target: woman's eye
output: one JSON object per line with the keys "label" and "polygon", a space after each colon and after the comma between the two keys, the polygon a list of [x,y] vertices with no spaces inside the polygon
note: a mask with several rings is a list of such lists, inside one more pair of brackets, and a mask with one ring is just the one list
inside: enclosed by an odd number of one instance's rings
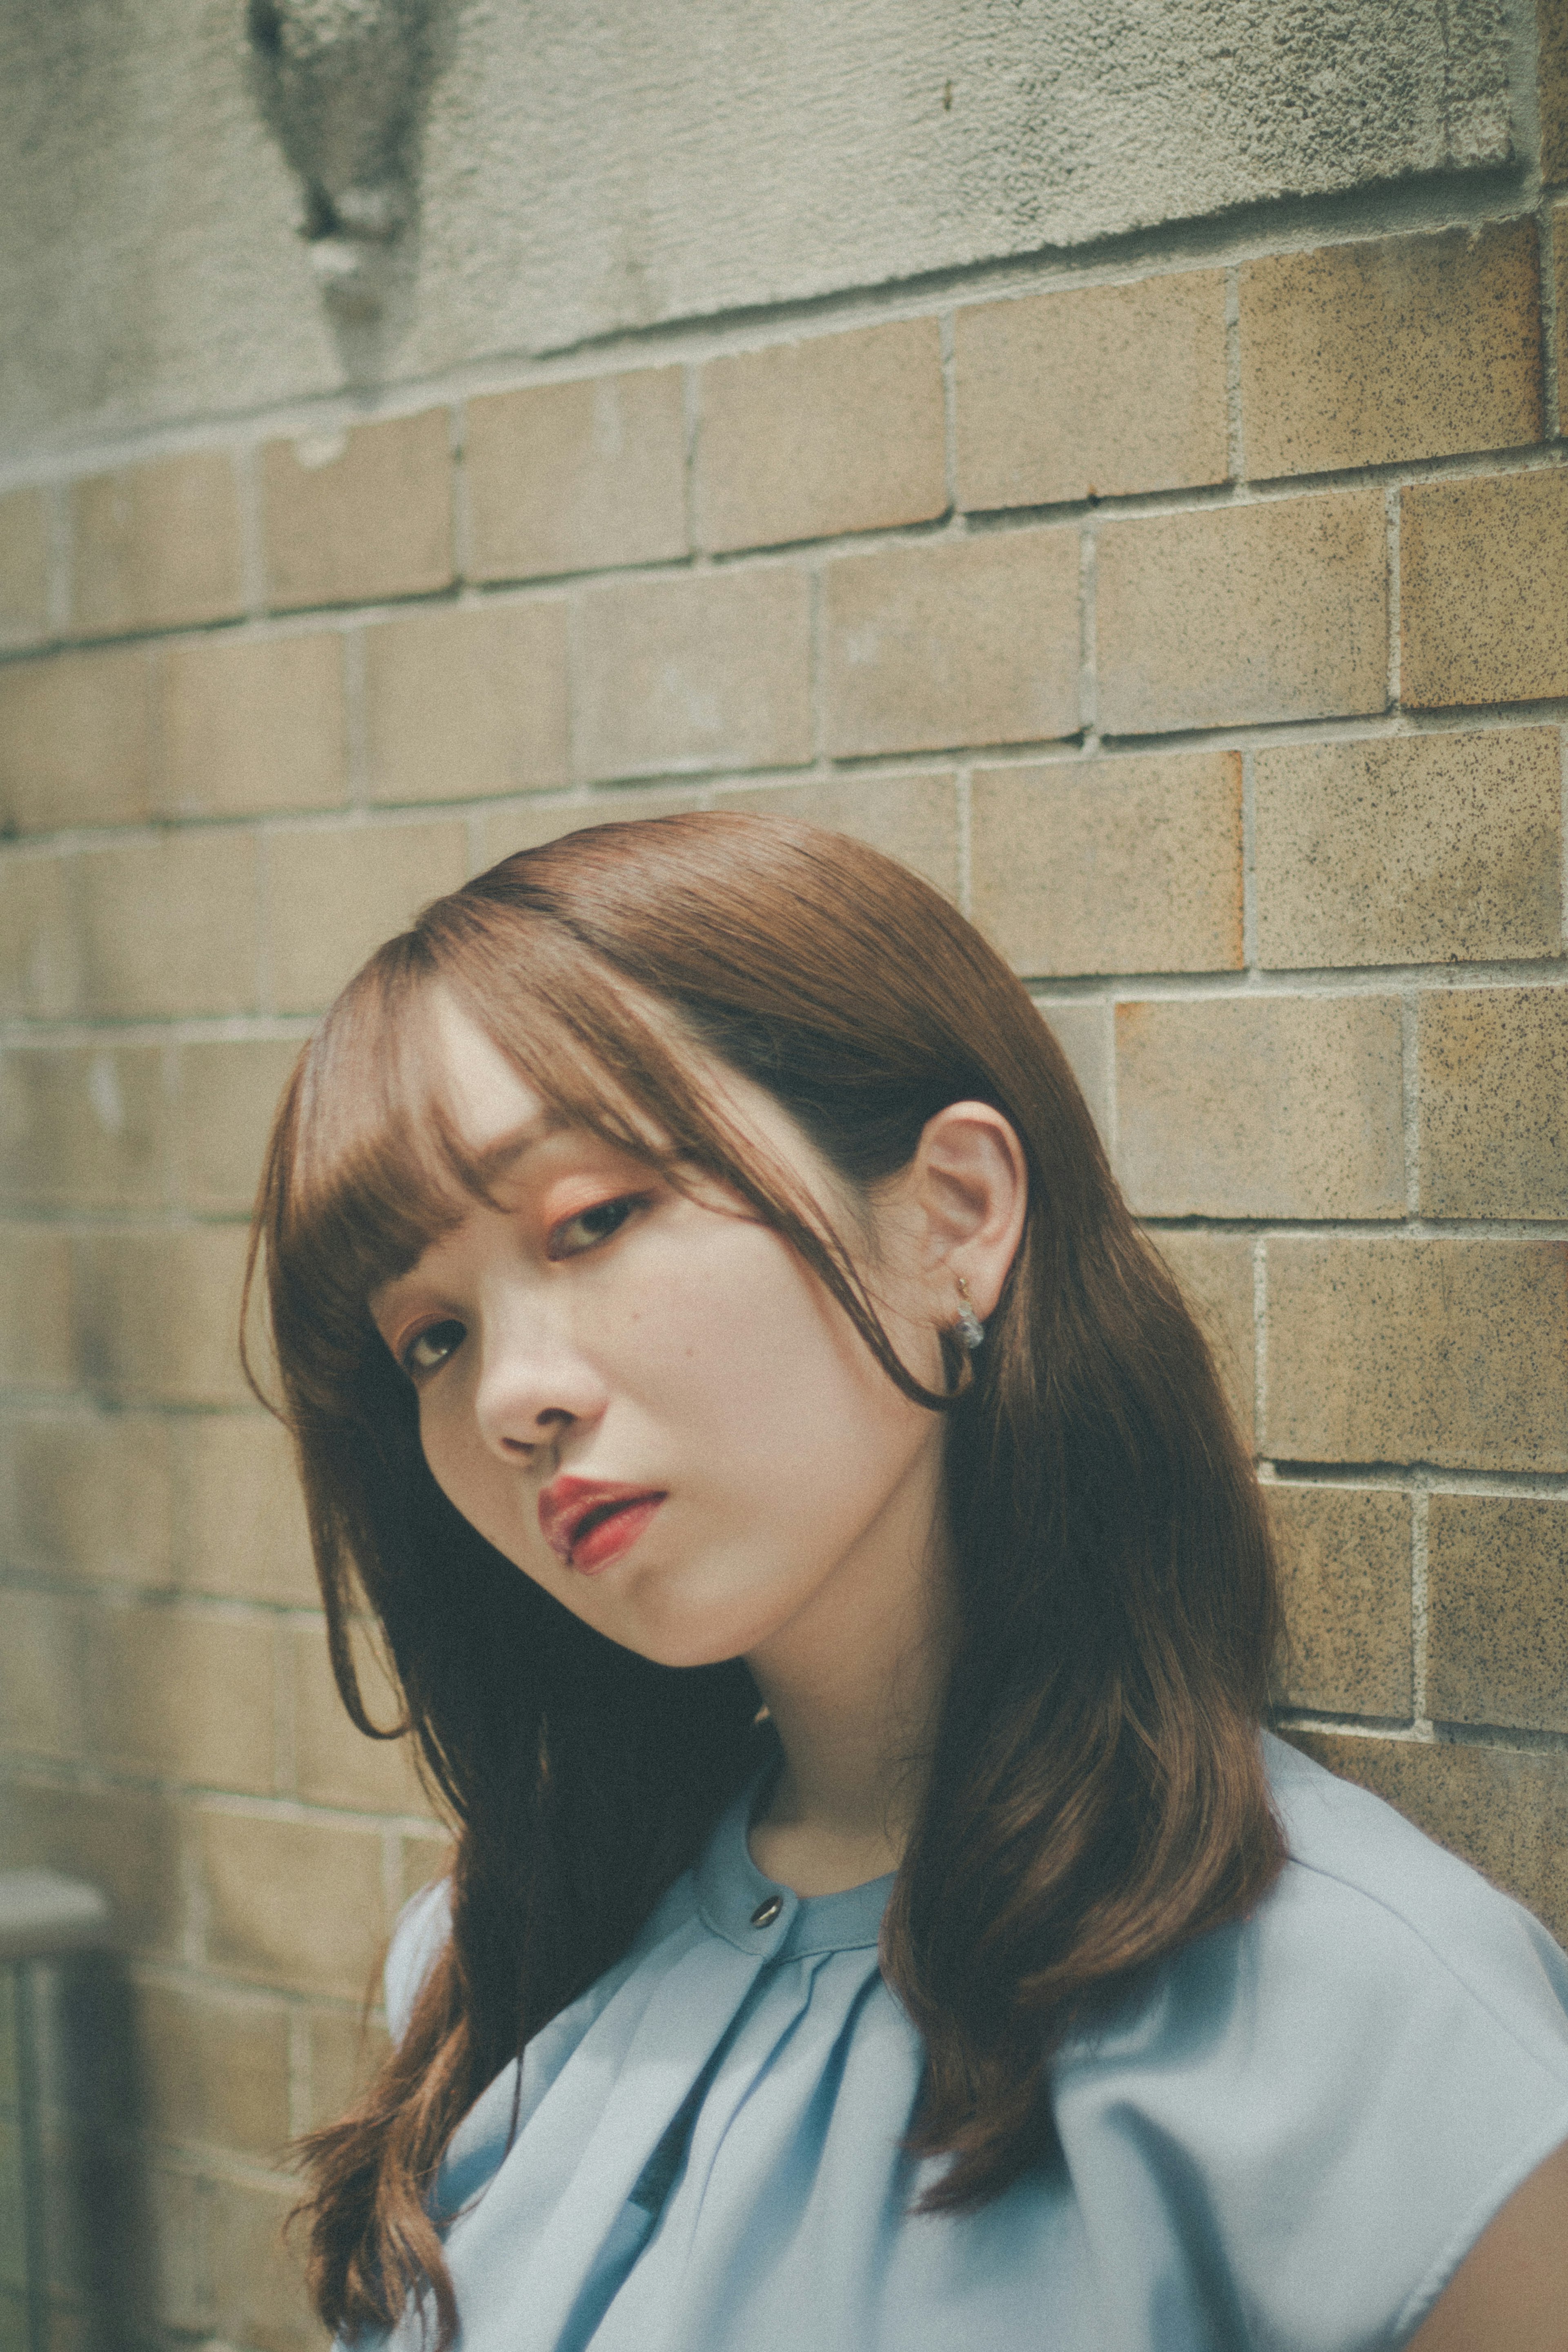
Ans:
{"label": "woman's eye", "polygon": [[627,1221],[636,1209],[645,1204],[645,1196],[624,1196],[601,1202],[561,1222],[549,1234],[549,1255],[554,1260],[580,1254],[612,1237]]}
{"label": "woman's eye", "polygon": [[465,1327],[454,1319],[425,1327],[403,1349],[401,1360],[403,1369],[413,1377],[432,1372],[439,1369],[455,1350],[465,1335]]}

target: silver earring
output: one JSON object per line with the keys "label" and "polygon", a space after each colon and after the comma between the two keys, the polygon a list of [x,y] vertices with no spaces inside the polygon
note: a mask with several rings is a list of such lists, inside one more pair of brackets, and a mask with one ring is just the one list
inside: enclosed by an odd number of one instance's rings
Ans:
{"label": "silver earring", "polygon": [[966,1278],[958,1276],[957,1286],[960,1301],[956,1323],[957,1333],[965,1348],[973,1353],[982,1346],[985,1337],[985,1326],[976,1312],[969,1297]]}

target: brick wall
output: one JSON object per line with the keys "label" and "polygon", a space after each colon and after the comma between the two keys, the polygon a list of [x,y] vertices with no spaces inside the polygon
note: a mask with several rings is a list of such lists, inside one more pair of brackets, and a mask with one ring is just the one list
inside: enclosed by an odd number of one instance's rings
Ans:
{"label": "brick wall", "polygon": [[[292,1053],[341,980],[423,900],[515,848],[599,817],[701,805],[789,810],[875,841],[958,899],[1025,977],[1073,1061],[1127,1186],[1214,1336],[1261,1464],[1288,1567],[1294,1652],[1284,1698],[1317,1753],[1378,1788],[1568,1932],[1568,1006],[1563,982],[1563,725],[1568,717],[1568,472],[1559,435],[1568,212],[1550,189],[1472,215],[1291,216],[1076,268],[976,272],[936,299],[875,298],[429,390],[408,414],[305,409],[87,460],[0,500],[0,919],[4,1550],[0,1656],[5,1855],[81,1867],[110,1886],[122,1924],[141,2090],[121,2125],[151,2221],[138,2326],[280,2352],[317,2340],[274,2242],[285,2137],[340,2106],[361,2060],[358,2010],[392,1915],[442,1853],[399,1752],[361,1742],[336,1710],[301,1530],[277,1436],[241,1387],[232,1345],[245,1221],[267,1119]],[[1547,182],[1568,180],[1568,50],[1543,104]]]}

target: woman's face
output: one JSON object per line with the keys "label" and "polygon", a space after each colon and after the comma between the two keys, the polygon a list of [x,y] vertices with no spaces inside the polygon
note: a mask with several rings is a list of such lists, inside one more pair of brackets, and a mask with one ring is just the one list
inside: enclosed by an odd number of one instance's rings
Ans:
{"label": "woman's face", "polygon": [[[556,1124],[525,1081],[450,997],[433,995],[449,1102],[466,1148],[496,1169],[494,1207],[480,1203],[371,1301],[378,1328],[417,1389],[423,1444],[433,1475],[455,1507],[502,1554],[607,1637],[671,1666],[766,1655],[771,1643],[853,1638],[856,1614],[887,1606],[911,1578],[930,1578],[939,1554],[943,1418],[904,1397],[792,1248],[716,1185],[694,1198],[591,1135]],[[931,1289],[894,1199],[879,1219],[877,1265],[867,1273],[891,1336],[918,1378],[941,1381]],[[771,1097],[726,1072],[726,1105],[823,1203],[842,1233],[856,1229],[821,1158]]]}

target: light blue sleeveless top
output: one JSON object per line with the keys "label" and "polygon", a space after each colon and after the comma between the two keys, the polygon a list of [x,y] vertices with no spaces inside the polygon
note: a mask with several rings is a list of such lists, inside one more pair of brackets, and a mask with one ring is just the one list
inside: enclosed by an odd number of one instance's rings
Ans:
{"label": "light blue sleeveless top", "polygon": [[[877,1928],[892,1880],[806,1901],[764,1879],[747,1850],[750,1790],[723,1817],[698,1864],[671,1889],[628,1955],[525,2051],[515,2138],[516,2065],[489,2085],[454,2136],[437,2186],[465,2352],[1364,2352],[1403,2344],[1510,2192],[1568,2135],[1568,1959],[1532,1917],[1374,1798],[1267,1737],[1268,1764],[1291,1858],[1256,1911],[1164,1963],[1092,2034],[1064,2046],[1052,2071],[1062,2156],[975,2214],[915,2217],[909,2209],[935,2170],[900,2155],[921,2082],[919,2039],[877,1971]],[[397,2034],[447,1926],[444,1888],[405,1909],[387,1964],[388,2018]],[[413,2352],[420,2329],[412,2312],[384,2342]]]}

